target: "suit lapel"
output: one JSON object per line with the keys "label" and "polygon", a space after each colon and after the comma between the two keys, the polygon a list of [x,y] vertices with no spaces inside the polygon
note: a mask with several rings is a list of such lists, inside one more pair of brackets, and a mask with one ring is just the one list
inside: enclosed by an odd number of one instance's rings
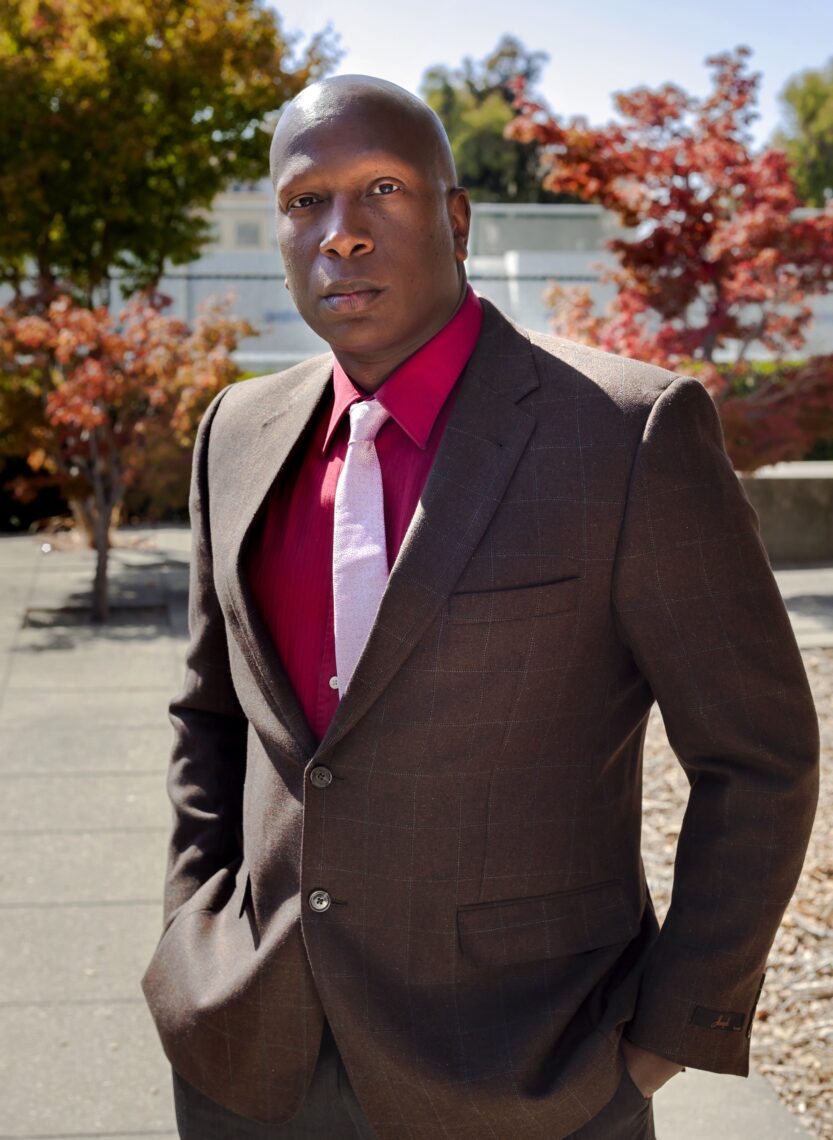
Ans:
{"label": "suit lapel", "polygon": [[319,754],[333,747],[369,708],[416,645],[465,568],[497,508],[534,428],[534,417],[517,402],[539,385],[530,343],[526,337],[484,299],[484,323],[476,348],[458,385],[455,402],[426,485],[389,578],[375,622],[354,674],[319,749]]}
{"label": "suit lapel", "polygon": [[262,619],[248,582],[245,564],[246,545],[258,516],[276,479],[280,476],[295,447],[314,419],[328,388],[332,371],[332,358],[328,355],[310,361],[298,369],[292,380],[285,377],[258,396],[259,422],[243,455],[228,456],[226,470],[235,472],[234,485],[240,489],[240,497],[235,500],[235,514],[225,577],[230,605],[236,618],[233,633],[247,659],[252,662],[261,690],[277,717],[276,742],[293,758],[302,763],[315,751],[316,741],[276,651],[270,634]]}

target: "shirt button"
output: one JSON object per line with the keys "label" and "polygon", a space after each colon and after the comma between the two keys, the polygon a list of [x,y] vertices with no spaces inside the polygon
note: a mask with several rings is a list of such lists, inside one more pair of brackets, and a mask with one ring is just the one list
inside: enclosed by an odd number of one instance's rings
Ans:
{"label": "shirt button", "polygon": [[333,781],[333,775],[329,768],[320,765],[312,768],[309,775],[310,782],[315,786],[321,788],[327,787]]}
{"label": "shirt button", "polygon": [[338,676],[332,676],[329,680],[329,687],[334,690],[338,690],[339,686]]}
{"label": "shirt button", "polygon": [[327,891],[316,889],[309,894],[309,903],[312,909],[318,912],[326,911],[331,906],[331,898]]}

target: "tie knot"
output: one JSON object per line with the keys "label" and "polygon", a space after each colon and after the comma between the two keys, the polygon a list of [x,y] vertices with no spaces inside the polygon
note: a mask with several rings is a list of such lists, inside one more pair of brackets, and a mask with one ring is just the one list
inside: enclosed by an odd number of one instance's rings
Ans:
{"label": "tie knot", "polygon": [[350,443],[361,441],[373,441],[381,427],[390,415],[389,411],[375,399],[370,399],[354,403],[349,407],[350,425]]}

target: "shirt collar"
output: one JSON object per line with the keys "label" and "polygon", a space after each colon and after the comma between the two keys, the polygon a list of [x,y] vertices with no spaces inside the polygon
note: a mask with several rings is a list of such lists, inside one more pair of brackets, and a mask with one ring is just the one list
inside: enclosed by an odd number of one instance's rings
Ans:
{"label": "shirt collar", "polygon": [[[374,395],[385,407],[403,430],[418,447],[425,449],[432,429],[441,409],[473,352],[482,325],[482,305],[469,284],[460,308],[446,325],[393,372]],[[322,452],[326,452],[342,417],[353,403],[368,398],[367,394],[355,386],[336,359],[333,371],[334,400]]]}

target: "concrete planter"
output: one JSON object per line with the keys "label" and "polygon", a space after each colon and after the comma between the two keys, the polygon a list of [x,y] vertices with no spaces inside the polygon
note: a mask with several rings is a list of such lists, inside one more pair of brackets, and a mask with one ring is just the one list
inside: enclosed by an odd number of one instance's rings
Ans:
{"label": "concrete planter", "polygon": [[786,563],[833,562],[833,461],[784,462],[764,467],[749,475],[741,475],[742,484],[759,517],[762,537],[772,563]]}

